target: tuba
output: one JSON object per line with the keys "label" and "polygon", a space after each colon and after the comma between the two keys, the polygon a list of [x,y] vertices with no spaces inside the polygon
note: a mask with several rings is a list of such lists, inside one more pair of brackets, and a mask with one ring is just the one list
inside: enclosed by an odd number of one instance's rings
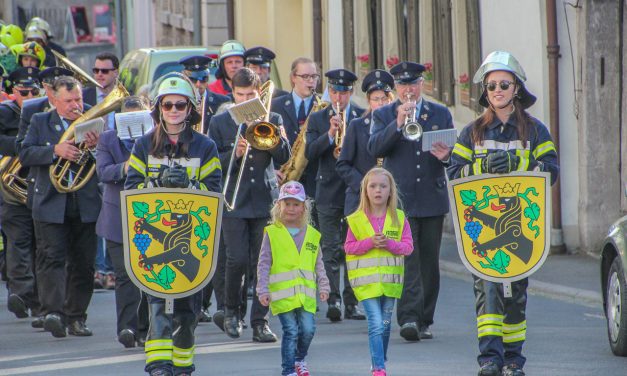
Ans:
{"label": "tuba", "polygon": [[[19,174],[24,172],[18,157],[14,156],[4,156],[0,161],[0,179],[1,189],[3,193],[9,195],[11,199],[22,204],[26,204],[27,198],[28,184],[27,179]],[[6,197],[4,201],[8,201]]]}
{"label": "tuba", "polygon": [[82,85],[93,85],[102,89],[102,86],[89,75],[76,65],[73,63],[66,57],[54,50],[51,50],[55,57],[57,61],[57,66],[67,69],[74,72],[75,78],[80,81]]}
{"label": "tuba", "polygon": [[340,117],[340,125],[335,137],[335,142],[336,146],[333,151],[333,155],[335,159],[338,159],[340,155],[342,147],[344,135],[346,134],[346,125],[347,120],[346,118],[346,114],[344,110],[340,109],[340,102],[336,102],[337,109],[334,107],[335,114]]}
{"label": "tuba", "polygon": [[281,166],[280,170],[284,175],[285,177],[283,182],[292,181],[298,181],[301,177],[308,163],[306,156],[305,158],[306,135],[309,117],[313,113],[325,109],[329,106],[329,102],[321,101],[315,92],[313,92],[315,101],[309,115],[301,127],[298,135],[292,147],[290,159],[286,163]]}
{"label": "tuba", "polygon": [[[50,166],[49,172],[52,185],[56,188],[59,193],[65,193],[74,192],[85,186],[94,174],[96,167],[95,158],[83,143],[77,145],[80,151],[80,155],[77,161],[70,161],[59,157],[54,164]],[[105,115],[113,111],[119,111],[122,104],[122,100],[130,94],[119,81],[115,87],[102,101],[74,120],[61,137],[59,143],[73,138],[76,125]]]}
{"label": "tuba", "polygon": [[238,127],[227,171],[223,189],[223,194],[225,198],[225,205],[228,211],[235,210],[236,199],[245,167],[249,150],[252,147],[258,150],[269,150],[277,146],[280,142],[281,136],[279,127],[269,122],[271,101],[274,88],[273,82],[269,80],[260,87],[260,99],[266,110],[266,114],[261,121],[247,127],[244,137],[249,144],[246,149],[242,157],[238,175],[236,181],[232,199],[230,202],[226,199],[226,195],[231,176],[231,172],[234,163],[238,140],[242,132],[243,127],[245,123],[240,124]]}

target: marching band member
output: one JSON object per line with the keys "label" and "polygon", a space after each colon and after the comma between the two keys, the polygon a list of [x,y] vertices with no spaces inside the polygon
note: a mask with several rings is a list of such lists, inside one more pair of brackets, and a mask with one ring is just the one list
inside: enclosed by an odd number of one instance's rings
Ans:
{"label": "marching band member", "polygon": [[18,67],[32,67],[37,68],[41,70],[46,69],[44,64],[46,53],[42,46],[35,42],[25,42],[27,43],[13,45],[10,49],[12,53],[16,56],[16,62]]}
{"label": "marching band member", "polygon": [[[246,62],[246,66],[259,76],[262,84],[266,82],[270,79],[271,69],[271,63],[276,57],[275,53],[269,49],[264,47],[258,46],[249,49],[245,51],[244,56]],[[276,88],[273,94],[273,98],[278,98],[287,94],[289,92]]]}
{"label": "marching band member", "polygon": [[221,105],[232,100],[227,96],[218,94],[208,90],[208,83],[210,74],[209,69],[209,65],[211,61],[210,57],[197,55],[199,56],[189,56],[178,61],[184,66],[183,74],[185,74],[195,86],[201,98],[205,99],[205,114],[200,114],[203,117],[202,134],[208,134],[208,126],[213,115],[215,115]]}
{"label": "marching band member", "polygon": [[375,158],[384,158],[383,167],[390,171],[397,182],[404,210],[410,223],[415,252],[405,258],[405,282],[402,295],[397,306],[397,318],[401,328],[401,336],[409,341],[433,338],[429,326],[433,324],[433,318],[439,290],[439,253],[444,216],[449,210],[445,173],[445,162],[449,157],[449,149],[444,143],[436,143],[430,152],[422,152],[422,140],[414,141],[405,138],[402,131],[407,119],[413,115],[424,131],[429,131],[454,127],[451,114],[446,107],[427,101],[421,97],[423,65],[411,62],[402,62],[391,68],[390,73],[395,77],[398,100],[375,111],[373,131],[368,143],[368,149]]}
{"label": "marching band member", "polygon": [[[349,101],[353,92],[353,85],[357,78],[354,73],[344,69],[329,70],[325,75],[328,79],[329,93],[332,105],[325,109],[310,115],[306,136],[306,149],[305,154],[310,164],[317,165],[317,184],[315,200],[322,239],[321,245],[326,272],[330,281],[331,291],[329,296],[327,316],[331,321],[336,322],[341,320],[340,270],[345,258],[343,247],[346,230],[346,224],[344,220],[345,184],[338,174],[336,168],[336,157],[334,153],[340,145],[348,123],[363,114],[364,110]],[[344,287],[343,296],[345,307],[344,315],[346,319],[365,320],[365,316],[357,306],[358,302],[349,283],[345,263],[344,265]]]}
{"label": "marching band member", "polygon": [[[40,305],[38,296],[34,269],[35,263],[35,250],[32,212],[21,199],[6,188],[4,184],[0,184],[0,189],[3,203],[0,207],[0,219],[2,223],[2,229],[7,238],[6,249],[6,260],[8,283],[8,291],[7,308],[18,318],[25,318],[29,316],[29,308],[33,317],[39,316]],[[25,101],[39,95],[39,71],[35,68],[20,68],[11,73],[8,78],[16,99],[12,101],[7,101],[0,104],[0,154],[5,157],[17,158],[15,140],[18,132],[22,108]],[[27,169],[20,169],[19,174],[21,178],[27,173]]]}
{"label": "marching band member", "polygon": [[[82,114],[84,108],[80,84],[73,77],[60,77],[52,84],[55,110],[33,115],[19,155],[23,166],[30,167],[35,178],[35,190],[32,207],[32,213],[35,224],[38,250],[36,272],[42,312],[45,316],[44,329],[56,337],[65,337],[67,333],[77,336],[89,336],[93,334],[85,323],[87,310],[93,291],[93,281],[96,246],[95,224],[101,207],[101,200],[98,193],[97,179],[92,178],[80,189],[71,193],[59,193],[51,183],[49,167],[61,158],[67,161],[76,161],[82,154],[72,140],[58,143],[66,128]],[[95,148],[99,136],[93,132],[87,132],[85,146],[90,149]]]}
{"label": "marching band member", "polygon": [[27,31],[34,27],[40,30],[44,33],[44,37],[41,44],[46,52],[46,57],[44,65],[50,67],[56,66],[56,59],[51,50],[53,50],[59,53],[64,56],[66,56],[66,51],[58,44],[53,41],[54,35],[50,26],[48,22],[43,19],[39,17],[33,17],[27,24],[25,28]]}
{"label": "marching band member", "polygon": [[216,73],[217,80],[210,84],[208,87],[212,92],[223,95],[229,95],[232,91],[232,79],[237,71],[244,67],[244,58],[245,48],[239,41],[233,40],[227,40],[222,45],[218,62],[218,70]]}
{"label": "marching band member", "polygon": [[[506,174],[515,171],[550,171],[552,184],[556,181],[559,171],[557,151],[547,128],[537,119],[530,116],[526,110],[535,103],[536,97],[529,92],[525,86],[526,75],[516,58],[508,52],[495,51],[488,55],[476,73],[473,82],[482,84],[483,90],[479,103],[486,108],[482,115],[465,127],[460,134],[452,152],[451,165],[447,171],[451,179],[486,173]],[[480,355],[476,358],[480,366],[478,376],[525,376],[523,369],[526,359],[521,353],[526,336],[526,312],[528,277],[511,283],[512,296],[505,299],[502,284],[484,280],[473,275],[479,346]]]}
{"label": "marching band member", "polygon": [[[253,125],[246,124],[236,125],[227,111],[213,117],[210,126],[210,136],[217,144],[223,170],[227,170],[232,155],[237,159],[233,163],[236,167],[230,173],[236,176],[242,168],[242,176],[233,210],[224,212],[222,220],[222,231],[226,248],[225,301],[226,308],[224,326],[226,334],[233,338],[241,336],[240,311],[242,283],[250,264],[256,271],[259,252],[263,236],[263,230],[269,220],[269,208],[273,201],[271,193],[272,187],[265,172],[272,162],[283,163],[289,159],[287,140],[280,137],[280,143],[270,150],[259,150],[251,147],[239,131]],[[236,104],[259,96],[260,82],[259,77],[248,68],[243,68],[233,76],[233,96]],[[253,328],[253,342],[276,342],[276,337],[269,327],[267,321],[268,308],[261,305],[255,293],[252,303],[250,321]],[[269,121],[276,126],[282,126],[282,118],[278,115],[270,112]],[[232,181],[226,189],[226,200],[232,199],[236,186]],[[255,288],[256,280],[252,280],[252,287]]]}
{"label": "marching band member", "polygon": [[[152,116],[155,122],[155,129],[136,141],[129,161],[125,189],[139,189],[149,186],[156,186],[172,188],[195,188],[212,191],[219,191],[220,187],[221,171],[215,144],[212,140],[194,131],[191,127],[200,121],[196,92],[192,84],[184,75],[175,72],[166,74],[161,78],[154,101]],[[165,299],[148,295],[150,326],[145,345],[146,361],[145,371],[153,376],[189,375],[196,369],[193,362],[194,352],[194,333],[201,306],[202,292],[197,293],[174,301],[174,313],[170,315],[165,313]]]}
{"label": "marching band member", "polygon": [[373,127],[372,115],[375,110],[393,101],[394,80],[391,74],[383,70],[378,69],[369,73],[365,76],[361,87],[368,101],[368,110],[359,118],[352,120],[348,126],[341,152],[336,165],[338,174],[344,181],[346,185],[344,215],[347,216],[353,213],[359,206],[361,181],[367,172],[376,165],[377,161],[367,150],[367,144]]}

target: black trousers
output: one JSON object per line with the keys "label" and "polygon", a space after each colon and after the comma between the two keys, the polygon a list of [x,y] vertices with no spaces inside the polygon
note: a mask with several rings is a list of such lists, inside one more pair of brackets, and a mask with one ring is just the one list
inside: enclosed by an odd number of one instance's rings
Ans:
{"label": "black trousers", "polygon": [[416,322],[419,327],[430,326],[433,321],[440,286],[439,257],[444,216],[433,216],[435,217],[408,218],[413,238],[414,251],[410,255],[405,257],[405,268],[403,292],[397,306],[397,318],[399,325],[412,322]]}
{"label": "black trousers", "polygon": [[[225,307],[238,313],[243,317],[241,310],[242,293],[247,293],[243,290],[246,276],[250,267],[256,271],[263,234],[264,227],[268,224],[269,218],[222,218],[222,232],[226,248],[225,291]],[[255,277],[251,282],[254,293],[251,310],[250,321],[253,326],[267,323],[267,315],[269,308],[261,305],[256,292],[256,272]]]}
{"label": "black trousers", "polygon": [[[106,249],[112,262],[116,276],[115,287],[116,312],[117,318],[117,333],[124,329],[130,329],[139,335],[144,334],[148,326],[148,314],[147,309],[140,311],[140,305],[142,298],[142,294],[138,287],[133,284],[126,271],[124,257],[123,244],[108,240],[106,242]],[[143,307],[148,308],[145,304]]]}
{"label": "black trousers", "polygon": [[54,313],[60,314],[68,323],[78,320],[86,320],[86,312],[93,293],[93,285],[94,267],[97,244],[97,239],[95,231],[95,222],[85,223],[81,222],[76,200],[68,198],[68,203],[63,224],[36,221],[38,239],[37,243],[42,245],[38,248],[36,273],[38,278],[38,289],[43,315]]}
{"label": "black trousers", "polygon": [[32,311],[34,315],[38,315],[40,309],[40,305],[37,290],[35,271],[35,236],[31,210],[24,205],[13,205],[5,202],[0,209],[0,218],[3,230],[6,235],[7,243],[5,243],[8,284],[9,293],[18,295]]}
{"label": "black trousers", "polygon": [[[321,235],[321,250],[326,273],[330,283],[330,292],[328,300],[328,304],[333,304],[343,299],[345,305],[357,305],[358,302],[348,279],[348,275],[345,260],[345,253],[343,248],[346,237],[347,229],[347,225],[341,208],[318,207],[317,208],[317,214]],[[343,280],[344,288],[341,296],[340,294],[340,268],[343,268]]]}

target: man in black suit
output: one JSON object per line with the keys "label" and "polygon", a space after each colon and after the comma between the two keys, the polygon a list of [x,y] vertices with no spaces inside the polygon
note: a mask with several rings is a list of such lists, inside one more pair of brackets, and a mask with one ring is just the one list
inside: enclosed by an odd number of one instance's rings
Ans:
{"label": "man in black suit", "polygon": [[[119,59],[114,54],[107,52],[97,54],[92,70],[94,80],[98,82],[103,88],[94,87],[84,88],[83,93],[84,103],[94,106],[98,103],[102,102],[113,90],[116,86],[119,73]],[[115,112],[110,112],[109,114],[104,116],[106,129],[115,129]]]}
{"label": "man in black suit", "polygon": [[[344,214],[346,185],[335,169],[342,137],[350,121],[362,115],[364,110],[350,101],[353,90],[353,85],[357,78],[356,74],[344,69],[337,69],[324,73],[328,80],[328,90],[332,105],[327,108],[310,115],[306,136],[306,149],[305,154],[310,164],[317,165],[317,183],[315,199],[320,230],[322,235],[321,246],[325,268],[331,287],[328,302],[327,318],[334,322],[341,321],[341,300],[344,299],[345,308],[344,317],[348,319],[365,320],[365,314],[357,307],[358,302],[349,283],[343,246],[347,230]],[[344,264],[344,293],[340,296],[340,269]]]}
{"label": "man in black suit", "polygon": [[[69,193],[59,193],[51,183],[49,171],[50,166],[60,159],[73,162],[68,180],[76,179],[76,163],[86,151],[82,151],[71,141],[58,142],[65,131],[84,111],[80,83],[71,77],[60,77],[52,84],[55,110],[34,115],[19,153],[21,164],[32,169],[35,177],[35,189],[32,210],[33,218],[38,229],[37,242],[39,250],[36,269],[40,301],[45,318],[44,329],[56,337],[65,337],[67,333],[77,336],[89,336],[93,334],[85,323],[87,310],[93,291],[93,281],[96,246],[95,224],[101,207],[96,178],[91,178],[82,189]],[[85,144],[86,148],[94,150],[99,137],[93,132],[87,132]]]}

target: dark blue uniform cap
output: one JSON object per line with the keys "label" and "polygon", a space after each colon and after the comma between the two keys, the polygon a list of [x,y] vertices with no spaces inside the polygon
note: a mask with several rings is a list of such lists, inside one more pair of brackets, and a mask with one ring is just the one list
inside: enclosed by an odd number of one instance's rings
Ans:
{"label": "dark blue uniform cap", "polygon": [[245,51],[244,56],[247,63],[269,67],[271,62],[276,56],[274,52],[267,48],[261,46],[257,46],[249,49]]}
{"label": "dark blue uniform cap", "polygon": [[352,72],[348,70],[344,69],[335,69],[335,70],[326,71],[325,75],[328,79],[328,85],[332,87],[335,91],[348,91],[352,90],[353,84],[357,80],[357,76]]}
{"label": "dark blue uniform cap", "polygon": [[417,82],[422,76],[422,72],[425,72],[425,67],[420,64],[412,62],[402,62],[390,68],[390,72],[394,77],[396,83],[407,84],[413,84]]}
{"label": "dark blue uniform cap", "polygon": [[179,60],[179,64],[182,64],[184,67],[184,69],[192,72],[199,71],[206,71],[208,68],[211,61],[211,58],[201,55],[197,55],[195,56],[190,56],[183,58]]}
{"label": "dark blue uniform cap", "polygon": [[37,68],[29,67],[22,67],[14,71],[9,75],[8,80],[11,82],[12,86],[31,87],[39,86],[39,71]]}
{"label": "dark blue uniform cap", "polygon": [[367,94],[373,91],[382,90],[387,93],[392,91],[394,87],[394,79],[392,75],[384,70],[378,69],[369,73],[364,77],[361,88],[362,91]]}
{"label": "dark blue uniform cap", "polygon": [[71,77],[75,74],[71,70],[64,68],[54,66],[56,67],[50,67],[45,69],[39,73],[39,80],[42,82],[48,82],[52,81],[61,76],[69,76]]}

